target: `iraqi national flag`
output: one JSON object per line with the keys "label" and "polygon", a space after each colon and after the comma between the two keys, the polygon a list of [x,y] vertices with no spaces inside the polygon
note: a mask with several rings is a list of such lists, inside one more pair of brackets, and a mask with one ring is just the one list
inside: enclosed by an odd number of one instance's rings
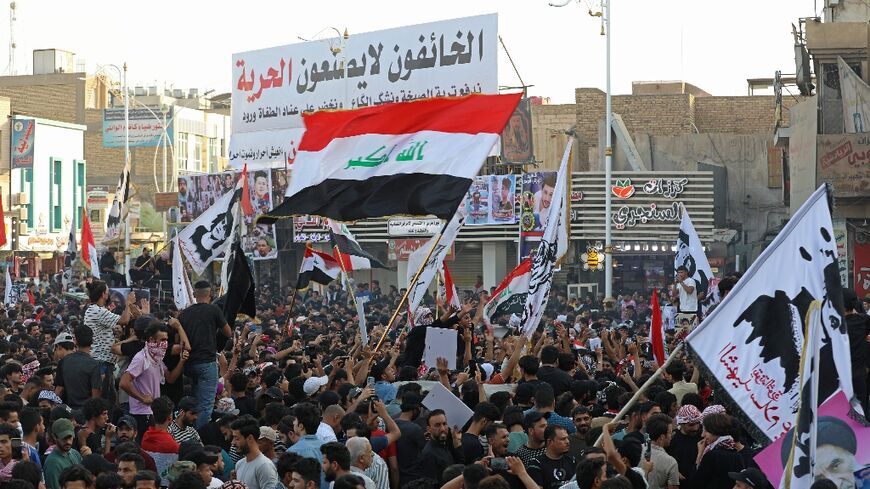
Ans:
{"label": "iraqi national flag", "polygon": [[82,260],[91,273],[92,277],[99,279],[100,275],[99,260],[97,254],[95,243],[86,211],[82,210],[82,227],[81,232]]}
{"label": "iraqi national flag", "polygon": [[681,266],[685,266],[688,271],[687,275],[695,281],[697,285],[696,291],[704,294],[704,298],[699,300],[699,305],[704,315],[710,307],[719,302],[718,288],[702,244],[690,218],[687,210],[683,208],[678,238],[676,244],[677,249],[674,262],[674,270]]}
{"label": "iraqi national flag", "polygon": [[126,210],[127,202],[129,198],[130,172],[129,160],[123,169],[118,182],[112,205],[108,214],[105,229],[105,234],[102,241],[105,242],[120,238],[120,225]]}
{"label": "iraqi national flag", "polygon": [[538,326],[548,303],[551,288],[556,264],[567,251],[568,246],[566,217],[564,213],[567,182],[570,177],[567,167],[571,149],[573,142],[573,138],[569,138],[560,166],[557,176],[556,184],[548,216],[541,240],[536,249],[532,258],[531,277],[529,283],[529,290],[522,316],[522,332],[526,338],[531,338]]}
{"label": "iraqi national flag", "polygon": [[819,358],[819,399],[824,400],[840,388],[851,402],[856,413],[862,412],[852,387],[849,340],[843,320],[843,298],[827,188],[821,185],[792,217],[783,229],[746,272],[733,289],[687,338],[686,343],[697,360],[697,364],[712,382],[717,393],[740,416],[755,439],[767,443],[777,438],[795,424],[801,390],[800,368],[805,335],[808,327],[808,311],[819,302],[823,343]]}
{"label": "iraqi national flag", "polygon": [[297,282],[296,288],[299,290],[307,289],[311,281],[324,285],[326,285],[336,279],[341,272],[340,264],[329,254],[316,251],[307,246]]}
{"label": "iraqi national flag", "polygon": [[653,356],[658,366],[662,366],[665,361],[665,348],[663,327],[662,314],[659,302],[659,295],[658,290],[654,287],[652,295],[650,307],[651,311],[651,343]]}
{"label": "iraqi national flag", "polygon": [[437,98],[340,111],[321,111],[303,115],[306,129],[292,167],[293,176],[287,189],[285,202],[260,219],[269,222],[279,218],[305,214],[327,217],[340,221],[349,221],[400,214],[409,215],[433,215],[450,220],[521,98],[521,93],[507,95],[472,95],[454,98]]}
{"label": "iraqi national flag", "polygon": [[511,314],[521,314],[526,303],[531,275],[532,259],[527,257],[503,279],[484,308],[483,319],[490,327],[499,316]]}
{"label": "iraqi national flag", "polygon": [[329,223],[331,239],[335,258],[340,262],[344,270],[348,272],[356,270],[361,270],[377,268],[387,268],[384,264],[362,248],[345,224],[330,220]]}
{"label": "iraqi national flag", "polygon": [[461,303],[457,289],[450,273],[446,262],[442,262],[442,267],[441,274],[443,278],[443,283],[439,284],[439,294],[444,300],[445,304],[457,310],[461,309]]}

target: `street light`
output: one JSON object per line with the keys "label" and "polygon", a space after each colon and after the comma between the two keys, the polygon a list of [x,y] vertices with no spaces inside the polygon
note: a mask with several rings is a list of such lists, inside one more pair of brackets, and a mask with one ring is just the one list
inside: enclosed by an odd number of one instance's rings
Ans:
{"label": "street light", "polygon": [[[97,70],[98,72],[106,67],[111,67],[118,71],[119,77],[122,81],[124,96],[125,132],[125,170],[130,168],[129,135],[129,97],[127,83],[127,66],[124,62],[123,71],[116,65],[112,64],[103,65]],[[130,214],[128,211],[125,221],[125,274],[128,284],[132,283],[129,274],[129,270],[131,265],[130,246]],[[128,181],[131,176],[128,171]],[[124,203],[119,203],[119,211],[120,205]],[[127,181],[128,187],[130,182]]]}
{"label": "street light", "polygon": [[[610,0],[602,0],[603,11],[602,32],[606,39],[606,118],[605,129],[606,133],[604,154],[605,158],[605,241],[605,297],[612,297],[613,266],[611,221],[612,209],[611,183],[612,179],[612,128],[611,85],[611,72],[610,23],[611,17]],[[549,5],[553,7],[565,7],[573,0],[566,0],[561,3],[550,2]],[[602,16],[600,13],[593,13],[590,9],[589,14],[598,17]]]}

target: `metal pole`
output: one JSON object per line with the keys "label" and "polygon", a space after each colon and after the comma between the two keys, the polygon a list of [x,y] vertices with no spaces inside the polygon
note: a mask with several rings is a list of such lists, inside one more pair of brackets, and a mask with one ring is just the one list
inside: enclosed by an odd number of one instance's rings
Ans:
{"label": "metal pole", "polygon": [[[129,95],[127,83],[127,65],[125,61],[123,68],[124,111],[125,117],[125,169],[131,169],[130,161],[129,138]],[[130,213],[129,208],[125,220],[125,273],[128,285],[133,285],[129,273],[131,265],[130,244],[131,231],[130,233]],[[128,174],[128,179],[132,179],[132,170]],[[119,205],[124,205],[127,203],[122,201]],[[129,189],[130,182],[128,181],[127,185]]]}
{"label": "metal pole", "polygon": [[166,119],[167,111],[164,106],[162,111],[163,119],[163,183],[163,192],[168,192],[167,177],[167,172],[168,168],[167,163],[167,157],[166,146],[169,138],[168,133],[166,130]]}
{"label": "metal pole", "polygon": [[605,297],[613,297],[612,287],[613,277],[612,234],[611,230],[612,222],[612,197],[611,193],[612,171],[612,131],[611,82],[611,49],[610,44],[611,34],[610,30],[611,18],[610,0],[604,0],[604,6],[606,46],[606,120],[605,129],[606,133],[605,148],[605,227]]}

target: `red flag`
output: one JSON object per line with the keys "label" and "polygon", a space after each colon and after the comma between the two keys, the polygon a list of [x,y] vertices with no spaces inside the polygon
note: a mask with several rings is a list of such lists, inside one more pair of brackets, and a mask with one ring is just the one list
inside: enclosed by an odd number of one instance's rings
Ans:
{"label": "red flag", "polygon": [[26,296],[27,294],[28,301],[31,305],[35,305],[35,297],[29,289],[26,290]]}
{"label": "red flag", "polygon": [[662,366],[665,361],[664,339],[661,309],[659,305],[658,291],[654,287],[650,306],[652,311],[651,326],[651,339],[653,355],[658,365]]}
{"label": "red flag", "polygon": [[7,242],[7,238],[5,226],[5,219],[3,206],[2,201],[2,194],[0,194],[0,246],[4,246]]}
{"label": "red flag", "polygon": [[446,263],[442,263],[443,269],[444,284],[445,292],[444,296],[446,305],[452,306],[458,309],[461,305],[457,290],[453,281]]}
{"label": "red flag", "polygon": [[245,216],[254,216],[254,210],[252,206],[251,201],[247,171],[247,166],[245,163],[241,176],[243,183],[241,201],[240,205],[243,212]]}
{"label": "red flag", "polygon": [[93,277],[100,278],[100,270],[97,264],[98,260],[94,238],[92,232],[86,210],[83,210],[81,233],[81,257],[84,264],[90,271]]}

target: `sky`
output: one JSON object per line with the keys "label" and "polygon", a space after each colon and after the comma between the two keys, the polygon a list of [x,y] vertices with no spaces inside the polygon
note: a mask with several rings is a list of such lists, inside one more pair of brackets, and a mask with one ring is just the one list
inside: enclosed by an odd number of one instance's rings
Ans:
{"label": "sky", "polygon": [[[68,49],[85,60],[88,73],[105,64],[128,65],[129,85],[155,85],[220,93],[231,91],[231,54],[299,42],[299,38],[329,37],[333,27],[351,34],[493,12],[499,13],[499,32],[531,94],[550,98],[551,103],[573,103],[575,87],[605,87],[605,42],[599,19],[588,16],[589,7],[599,10],[597,0],[573,0],[564,8],[549,7],[546,0],[442,0],[427,2],[416,0],[340,0],[305,2],[294,0],[223,2],[191,0],[152,0],[148,2],[17,0],[15,70],[21,75],[32,71],[32,50],[46,48]],[[685,80],[715,95],[746,95],[746,78],[773,77],[775,70],[794,74],[792,22],[814,15],[814,0],[612,0],[612,85],[614,94],[631,93],[631,81]],[[9,38],[9,4],[3,1],[0,18],[0,68],[7,66]],[[505,86],[521,85],[503,50],[499,57],[499,84]]]}

